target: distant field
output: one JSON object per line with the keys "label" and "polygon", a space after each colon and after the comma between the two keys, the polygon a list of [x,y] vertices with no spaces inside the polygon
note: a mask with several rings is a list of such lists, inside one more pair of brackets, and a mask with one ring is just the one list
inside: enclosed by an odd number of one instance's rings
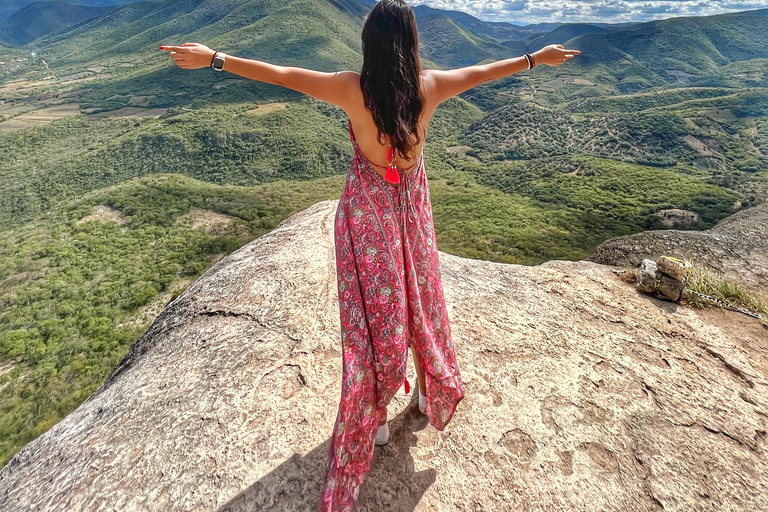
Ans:
{"label": "distant field", "polygon": [[259,105],[257,108],[249,110],[247,113],[251,115],[262,115],[280,110],[285,109],[288,103],[275,102],[277,103],[270,103]]}
{"label": "distant field", "polygon": [[167,109],[163,108],[153,108],[131,107],[124,107],[119,109],[91,114],[91,117],[95,118],[118,117],[122,118],[139,119],[157,117],[167,112]]}
{"label": "distant field", "polygon": [[[61,104],[47,107],[18,115],[0,123],[0,133],[7,133],[28,128],[40,127],[49,124],[55,120],[80,113],[80,109],[78,104]],[[5,112],[0,105],[0,116]]]}

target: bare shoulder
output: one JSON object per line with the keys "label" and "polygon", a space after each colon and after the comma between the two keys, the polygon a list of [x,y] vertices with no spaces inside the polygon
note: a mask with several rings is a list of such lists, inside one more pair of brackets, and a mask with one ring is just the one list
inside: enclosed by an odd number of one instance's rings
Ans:
{"label": "bare shoulder", "polygon": [[350,118],[356,118],[365,110],[362,91],[360,85],[360,73],[353,71],[341,71],[337,74],[342,78],[343,88],[343,94],[345,98],[342,108]]}
{"label": "bare shoulder", "polygon": [[427,104],[425,109],[428,114],[426,119],[430,119],[432,114],[441,100],[438,95],[437,74],[433,69],[421,70],[421,87],[426,99]]}
{"label": "bare shoulder", "polygon": [[339,77],[343,79],[343,83],[345,87],[348,91],[360,90],[360,73],[355,71],[351,71],[341,71],[337,73]]}
{"label": "bare shoulder", "polygon": [[339,71],[338,74],[339,76],[344,78],[348,83],[355,83],[359,84],[360,73],[355,71],[348,70],[344,71]]}
{"label": "bare shoulder", "polygon": [[434,87],[436,80],[436,70],[432,69],[426,69],[421,71],[422,84],[425,89],[426,90]]}

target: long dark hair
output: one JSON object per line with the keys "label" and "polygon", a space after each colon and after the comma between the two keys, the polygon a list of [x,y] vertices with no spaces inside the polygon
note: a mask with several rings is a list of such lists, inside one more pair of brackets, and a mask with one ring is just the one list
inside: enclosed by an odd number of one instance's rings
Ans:
{"label": "long dark hair", "polygon": [[[407,160],[413,152],[413,147],[420,142],[418,121],[427,99],[420,87],[420,65],[417,28],[413,9],[403,0],[379,0],[367,16],[362,33],[362,47],[364,59],[360,79],[360,83],[366,107],[371,113],[377,128],[377,140],[382,144],[382,134],[389,134],[391,146]],[[411,134],[415,134],[415,142],[411,138]]]}

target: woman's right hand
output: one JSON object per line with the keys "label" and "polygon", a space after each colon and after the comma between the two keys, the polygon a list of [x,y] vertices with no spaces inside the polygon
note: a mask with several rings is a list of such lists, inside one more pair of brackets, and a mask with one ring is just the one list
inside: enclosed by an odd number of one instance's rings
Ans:
{"label": "woman's right hand", "polygon": [[579,55],[581,52],[577,50],[564,49],[563,45],[552,44],[532,53],[535,59],[536,65],[545,64],[552,66],[558,66],[567,60],[572,59],[575,55]]}
{"label": "woman's right hand", "polygon": [[183,69],[197,69],[209,67],[216,52],[210,48],[200,43],[187,43],[177,46],[160,46],[159,50],[168,51],[171,57],[178,66]]}

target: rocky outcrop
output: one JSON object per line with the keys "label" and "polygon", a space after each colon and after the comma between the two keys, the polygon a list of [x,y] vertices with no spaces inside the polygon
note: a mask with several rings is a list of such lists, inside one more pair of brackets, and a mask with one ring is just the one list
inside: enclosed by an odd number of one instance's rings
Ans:
{"label": "rocky outcrop", "polygon": [[609,265],[637,267],[644,258],[655,259],[663,255],[677,257],[721,273],[732,279],[740,281],[763,295],[768,291],[768,202],[739,212],[721,221],[712,228],[704,231],[656,230],[609,239],[598,246],[590,257],[590,261]]}
{"label": "rocky outcrop", "polygon": [[684,226],[697,223],[700,217],[696,212],[680,209],[666,209],[655,212],[655,215],[661,219],[662,223],[669,227]]}
{"label": "rocky outcrop", "polygon": [[[755,320],[730,312],[702,313],[639,293],[605,266],[592,262],[553,261],[534,267],[465,259],[440,252],[444,290],[466,396],[445,431],[436,431],[417,410],[417,395],[398,394],[390,406],[390,443],[376,450],[373,468],[360,493],[359,510],[691,511],[768,511],[768,332]],[[317,505],[328,444],[339,400],[341,362],[333,237],[336,201],[323,201],[287,219],[275,229],[219,261],[164,310],[102,386],[62,421],[26,446],[0,472],[0,510],[309,511]]]}

